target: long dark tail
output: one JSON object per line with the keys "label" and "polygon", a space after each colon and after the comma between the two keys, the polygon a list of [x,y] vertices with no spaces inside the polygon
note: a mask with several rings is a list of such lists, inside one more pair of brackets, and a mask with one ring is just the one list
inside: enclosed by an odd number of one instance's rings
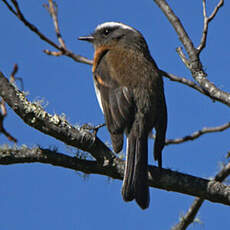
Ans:
{"label": "long dark tail", "polygon": [[124,201],[130,201],[135,199],[139,206],[143,209],[148,208],[149,204],[149,197],[148,176],[147,172],[148,154],[148,138],[146,135],[141,137],[135,137],[138,135],[131,131],[127,138],[127,151],[126,153],[127,157],[124,177],[122,189],[122,194]]}
{"label": "long dark tail", "polygon": [[164,96],[163,94],[162,101],[162,106],[159,110],[159,116],[155,126],[156,133],[156,137],[154,145],[154,159],[158,161],[158,164],[159,168],[162,168],[162,151],[164,147],[165,143],[165,139],[167,126],[167,110]]}

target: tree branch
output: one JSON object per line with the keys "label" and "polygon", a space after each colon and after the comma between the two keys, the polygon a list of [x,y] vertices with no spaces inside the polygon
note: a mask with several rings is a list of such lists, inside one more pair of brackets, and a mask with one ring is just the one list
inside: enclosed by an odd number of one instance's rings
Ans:
{"label": "tree branch", "polygon": [[54,2],[52,0],[48,0],[49,4],[50,5],[44,4],[44,7],[47,9],[51,16],[53,20],[54,25],[56,34],[59,42],[60,46],[65,49],[66,47],[65,43],[61,35],[59,26],[58,22],[58,18],[57,11],[58,13],[58,8],[56,3],[52,3]]}
{"label": "tree branch", "polygon": [[[186,49],[189,54],[190,58],[189,63],[189,67],[195,80],[201,85],[201,87],[190,81],[184,78],[180,79],[176,79],[173,74],[168,74],[164,72],[166,77],[170,78],[175,81],[182,83],[191,87],[208,96],[213,99],[223,103],[229,106],[230,104],[230,94],[219,89],[212,83],[205,78],[206,74],[203,70],[198,56],[199,52],[194,48],[193,44],[188,35],[184,29],[180,21],[176,16],[168,5],[165,0],[154,0],[162,10],[168,18],[174,27]],[[64,55],[69,57],[78,62],[81,62],[87,64],[92,65],[92,61],[82,56],[75,54],[63,46],[64,45],[59,46],[39,31],[37,27],[32,24],[26,19],[22,13],[16,0],[11,0],[16,10],[14,10],[6,0],[2,0],[11,12],[16,16],[32,31],[39,36],[42,40],[46,42],[60,51],[54,51],[44,50],[45,53],[49,55],[58,56]],[[215,16],[219,8],[219,3],[217,7],[213,12],[209,18],[211,18]],[[58,33],[56,26],[56,34]],[[53,18],[54,22],[57,20]]]}
{"label": "tree branch", "polygon": [[[168,4],[165,0],[154,0],[154,1],[159,7],[168,19],[171,24],[175,30],[189,57],[189,59],[185,59],[185,55],[183,53],[181,49],[180,52],[180,56],[187,66],[191,72],[192,75],[195,81],[199,83],[199,84],[206,93],[208,95],[213,99],[223,103],[229,106],[230,106],[230,94],[221,90],[218,88],[206,78],[207,75],[203,69],[202,64],[199,57],[199,53],[197,49],[194,47],[193,43],[187,33],[180,20],[175,14]],[[213,14],[212,13],[211,18],[215,16],[219,8],[217,7]]]}
{"label": "tree branch", "polygon": [[[97,174],[111,177],[112,178],[122,180],[124,172],[124,161],[120,159],[116,159],[112,164],[106,165],[101,165],[94,161],[84,160],[69,156],[53,151],[47,149],[35,148],[30,149],[25,147],[18,149],[0,149],[0,164],[5,165],[20,163],[30,163],[37,162],[49,164],[83,172],[89,174]],[[189,195],[201,197],[210,201],[230,205],[230,187],[216,181],[212,181],[189,175],[166,169],[160,169],[154,166],[149,166],[149,186],[157,188],[177,192]]]}
{"label": "tree branch", "polygon": [[[13,8],[6,0],[2,0],[2,1],[13,14],[22,22],[23,22],[26,27],[27,27],[36,34],[44,41],[55,48],[63,53],[63,55],[67,56],[73,59],[74,61],[92,65],[92,61],[82,56],[78,55],[75,54],[66,48],[63,47],[58,45],[42,33],[41,33],[37,27],[29,22],[24,16],[19,7],[19,5],[16,0],[11,0],[15,8],[15,11]],[[46,52],[48,51],[43,51]]]}
{"label": "tree branch", "polygon": [[67,144],[68,145],[76,147],[88,152],[101,164],[106,164],[116,156],[112,153],[108,147],[97,137],[87,129],[80,128],[75,128],[68,123],[65,119],[55,114],[53,116],[46,112],[39,104],[33,103],[27,100],[24,94],[8,81],[0,71],[0,95],[5,101],[25,123],[34,128]]}
{"label": "tree branch", "polygon": [[165,0],[154,0],[154,1],[159,7],[168,19],[171,24],[175,30],[178,35],[180,40],[184,46],[190,58],[193,62],[198,61],[194,46],[192,42],[182,24],[180,20],[175,14],[168,4]]}
{"label": "tree branch", "polygon": [[166,140],[166,145],[175,144],[179,144],[187,141],[191,141],[196,139],[205,134],[215,132],[221,132],[229,128],[230,128],[230,122],[229,122],[225,124],[220,126],[214,127],[204,128],[184,137],[175,139],[170,139]]}
{"label": "tree branch", "polygon": [[[57,11],[55,11],[52,0],[49,0],[49,5],[45,4],[44,5],[47,9],[53,19],[56,33],[58,38],[60,39],[59,44],[60,42],[61,47],[65,49],[65,53],[63,53],[63,49],[59,49],[59,48],[56,44],[50,43],[48,38],[41,34],[41,32],[38,32],[38,29],[35,31],[30,28],[35,27],[30,23],[23,17],[23,23],[27,26],[34,32],[41,37],[42,35],[44,41],[45,41],[57,49],[58,49],[61,51],[51,51],[47,49],[43,51],[48,55],[56,56],[56,57],[68,54],[67,56],[68,56],[75,60],[76,61],[78,61],[77,58],[73,57],[70,51],[67,51],[64,41],[61,36],[60,30],[58,24]],[[164,76],[173,81],[179,82],[192,88],[195,89],[203,94],[207,94],[202,88],[193,82],[185,78],[180,78],[172,74],[166,72],[160,69],[160,73]],[[2,0],[7,6],[12,13],[18,17],[17,14],[9,4],[6,0]],[[87,60],[87,62],[82,61],[84,63],[92,65],[92,60]]]}
{"label": "tree branch", "polygon": [[[7,131],[4,127],[4,120],[7,115],[7,111],[4,99],[2,98],[1,97],[0,104],[0,135],[1,133],[7,137],[9,141],[13,141],[13,142],[17,143],[17,139],[15,138],[8,132]],[[17,73],[18,69],[18,68],[17,64],[15,64],[11,74],[10,77],[10,81],[11,83],[15,82],[15,74]]]}
{"label": "tree branch", "polygon": [[[187,212],[181,219],[179,223],[172,227],[172,230],[185,230],[194,220],[200,208],[205,200],[202,198],[196,198],[191,206]],[[223,181],[229,176],[230,172],[230,163],[228,163],[228,164],[224,166],[220,172],[215,176],[214,181],[218,181],[221,182]]]}
{"label": "tree branch", "polygon": [[4,127],[4,120],[7,114],[7,113],[4,100],[2,99],[0,102],[0,134],[6,135],[5,136],[9,139],[7,140],[12,141],[16,143],[17,141],[17,139],[15,138],[8,132],[7,131]]}
{"label": "tree branch", "polygon": [[204,48],[205,48],[207,39],[208,29],[209,23],[213,20],[217,13],[219,9],[223,6],[224,2],[224,0],[220,0],[216,7],[215,8],[212,13],[209,17],[207,17],[206,6],[206,0],[202,0],[203,2],[203,10],[204,22],[202,36],[200,44],[197,48],[199,55]]}
{"label": "tree branch", "polygon": [[[0,94],[12,109],[29,125],[39,130],[44,133],[54,137],[59,140],[60,140],[69,145],[79,148],[92,154],[93,157],[99,162],[101,167],[114,167],[119,174],[119,178],[122,178],[124,167],[123,161],[118,158],[109,150],[107,146],[91,133],[84,129],[77,129],[73,127],[64,119],[56,115],[52,116],[42,109],[42,107],[34,103],[29,102],[25,97],[24,94],[17,89],[0,73]],[[184,174],[179,174],[170,170],[161,169],[151,166],[149,169],[149,185],[155,187],[162,189],[179,192],[195,196],[199,196],[214,202],[219,202],[230,205],[230,195],[227,191],[227,186],[199,178]],[[107,175],[116,178],[114,175],[109,173],[110,169]]]}
{"label": "tree branch", "polygon": [[198,212],[204,201],[204,199],[200,198],[195,198],[195,199],[191,206],[188,210],[186,214],[184,216],[180,217],[180,222],[171,228],[171,230],[184,230],[192,223],[193,223],[196,216]]}
{"label": "tree branch", "polygon": [[159,71],[161,75],[166,77],[167,78],[172,81],[178,82],[182,84],[190,87],[198,91],[199,92],[208,96],[206,91],[203,90],[199,85],[192,81],[183,77],[179,77],[171,73],[168,73],[163,70],[159,70]]}

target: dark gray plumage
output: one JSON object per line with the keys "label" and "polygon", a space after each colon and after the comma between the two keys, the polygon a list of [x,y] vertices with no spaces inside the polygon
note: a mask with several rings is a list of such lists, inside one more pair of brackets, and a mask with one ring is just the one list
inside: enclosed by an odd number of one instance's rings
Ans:
{"label": "dark gray plumage", "polygon": [[93,69],[94,82],[98,100],[105,117],[107,127],[110,133],[114,152],[120,152],[123,146],[123,134],[127,135],[127,156],[124,179],[122,189],[122,196],[125,201],[135,200],[143,210],[149,206],[149,194],[147,169],[148,161],[148,136],[152,129],[156,128],[156,137],[154,147],[154,157],[158,162],[159,167],[162,167],[162,152],[165,142],[165,136],[167,125],[167,113],[162,78],[159,73],[157,66],[151,56],[145,40],[140,32],[131,27],[121,23],[109,22],[98,26],[92,35],[85,37],[80,37],[79,40],[86,40],[92,42],[95,49]]}

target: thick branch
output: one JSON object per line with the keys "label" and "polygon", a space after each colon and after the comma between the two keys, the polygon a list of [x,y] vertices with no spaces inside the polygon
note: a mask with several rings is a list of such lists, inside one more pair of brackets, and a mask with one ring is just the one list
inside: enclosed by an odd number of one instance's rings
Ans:
{"label": "thick branch", "polygon": [[[108,170],[107,175],[116,178],[121,179],[123,174],[123,164],[121,160],[115,157],[115,155],[101,141],[88,131],[83,129],[77,129],[73,127],[66,121],[56,115],[52,116],[46,112],[39,106],[28,101],[23,94],[12,85],[9,82],[1,73],[0,75],[0,94],[14,111],[28,124],[44,133],[54,137],[68,144],[89,152],[99,161],[101,162],[100,166],[103,174],[105,167],[114,168],[115,166],[116,175],[113,174],[114,170]],[[149,167],[150,185],[157,188],[180,192],[183,193],[204,198],[214,202],[220,202],[226,204],[230,204],[230,195],[227,191],[227,186],[216,182],[212,182],[199,178],[184,174],[179,174],[170,170],[160,170],[158,167]],[[117,172],[119,172],[119,176],[117,176]]]}
{"label": "thick branch", "polygon": [[[90,174],[98,174],[108,176],[117,179],[122,180],[124,171],[124,161],[119,159],[114,159],[111,164],[107,165],[100,165],[94,161],[82,160],[75,157],[72,157],[46,149],[35,148],[31,149],[25,147],[21,149],[5,149],[0,150],[0,164],[5,165],[13,164],[18,163],[27,163],[38,162],[45,163],[80,171]],[[177,192],[189,195],[201,197],[208,200],[212,202],[216,202],[221,203],[226,205],[230,205],[230,187],[220,183],[221,182],[212,181],[189,175],[166,169],[160,169],[154,166],[149,166],[149,185],[156,188]]]}
{"label": "thick branch", "polygon": [[106,161],[114,158],[115,156],[105,144],[98,138],[88,130],[80,128],[75,128],[68,123],[65,119],[55,114],[53,116],[48,113],[38,104],[29,102],[21,91],[15,88],[4,76],[0,71],[0,95],[5,101],[25,123],[34,128],[67,144],[68,145],[76,147],[88,152],[91,153],[94,158],[102,164],[106,164]]}

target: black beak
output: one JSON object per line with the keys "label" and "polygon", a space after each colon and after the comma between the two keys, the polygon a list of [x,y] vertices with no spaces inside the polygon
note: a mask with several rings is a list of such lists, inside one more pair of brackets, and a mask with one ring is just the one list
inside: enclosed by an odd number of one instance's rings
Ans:
{"label": "black beak", "polygon": [[91,35],[87,36],[84,36],[78,37],[78,40],[87,41],[89,42],[93,42],[94,41],[94,37]]}

